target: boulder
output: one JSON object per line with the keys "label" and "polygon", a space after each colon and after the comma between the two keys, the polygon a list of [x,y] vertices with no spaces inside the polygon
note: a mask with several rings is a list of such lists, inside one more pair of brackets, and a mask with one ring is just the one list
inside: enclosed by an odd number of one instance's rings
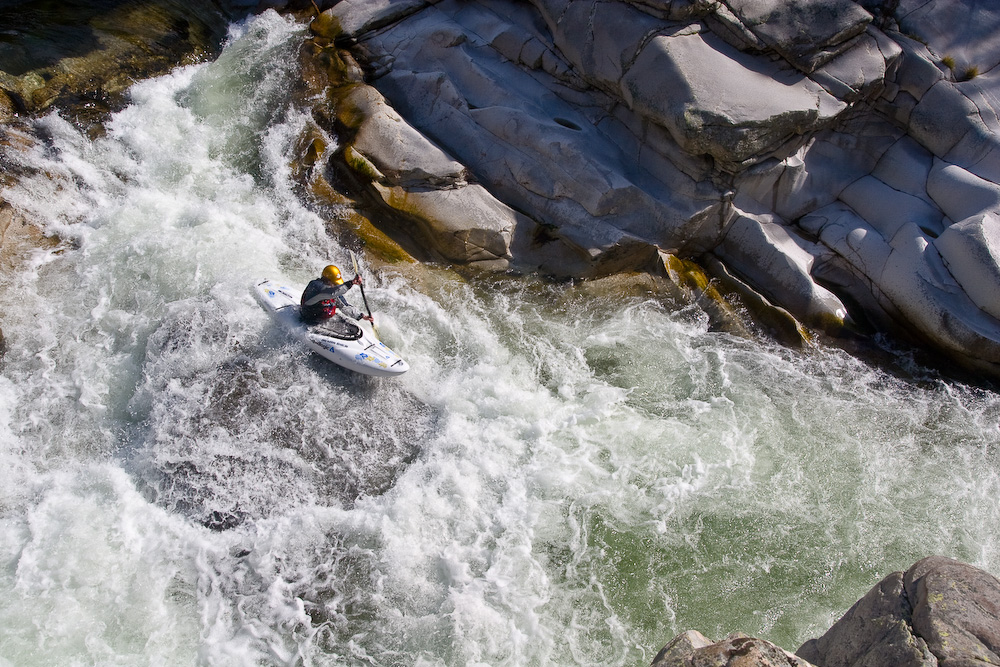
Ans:
{"label": "boulder", "polygon": [[794,315],[808,325],[830,331],[836,331],[844,326],[847,310],[843,303],[828,290],[815,283],[810,274],[815,257],[830,251],[795,234],[793,229],[774,222],[761,215],[755,219],[743,214],[732,223],[722,243],[712,251],[739,277],[754,286],[773,303],[780,302]]}
{"label": "boulder", "polygon": [[479,185],[473,184],[454,189],[408,189],[398,186],[383,186],[376,183],[376,188],[387,205],[406,216],[419,226],[410,233],[423,241],[447,260],[461,263],[490,262],[497,268],[503,268],[511,257],[510,248],[512,236],[519,220],[518,214],[497,200]]}
{"label": "boulder", "polygon": [[403,119],[386,101],[380,93],[370,86],[360,85],[353,87],[340,103],[338,109],[338,115],[361,121],[349,146],[354,153],[371,163],[383,178],[394,185],[424,187],[453,187],[467,182],[465,168]]}
{"label": "boulder", "polygon": [[688,631],[675,638],[660,651],[651,663],[651,667],[809,667],[809,662],[769,642],[740,633],[733,633],[720,642],[712,642],[696,631]]}
{"label": "boulder", "polygon": [[338,115],[352,133],[342,153],[345,162],[363,182],[368,182],[384,203],[417,227],[407,232],[448,260],[462,263],[491,262],[504,267],[510,258],[511,239],[520,216],[492,196],[481,185],[468,183],[464,167],[404,120],[373,87],[361,84],[350,86],[338,105]]}
{"label": "boulder", "polygon": [[728,7],[760,41],[781,55],[790,63],[805,73],[809,73],[849,47],[851,39],[861,34],[872,20],[872,15],[851,0],[723,0]]}
{"label": "boulder", "polygon": [[430,4],[434,0],[342,0],[326,11],[314,24],[314,30],[325,37],[340,36],[350,38],[357,38],[364,34],[400,20]]}
{"label": "boulder", "polygon": [[906,594],[913,607],[912,624],[915,632],[926,640],[928,647],[942,667],[953,667],[1000,663],[1000,582],[993,576],[979,569],[949,558],[934,556],[919,561],[908,570],[904,578]]}
{"label": "boulder", "polygon": [[677,143],[688,153],[711,155],[724,170],[738,171],[745,165],[763,160],[790,139],[817,130],[847,106],[801,74],[781,64],[740,52],[711,33],[687,29],[655,37],[644,47],[622,80],[622,98],[631,108],[650,120],[667,128]]}
{"label": "boulder", "polygon": [[1000,320],[1000,213],[980,213],[952,225],[935,240],[934,244],[951,274],[976,306],[995,319]]}
{"label": "boulder", "polygon": [[938,663],[924,639],[914,633],[912,626],[913,609],[904,589],[904,577],[901,571],[889,575],[876,585],[821,637],[807,641],[796,651],[797,655],[820,667],[855,667],[889,665],[896,667],[936,667]]}
{"label": "boulder", "polygon": [[997,664],[1000,659],[1000,581],[988,573],[950,558],[932,556],[917,562],[905,573],[895,571],[876,585],[821,637],[807,641],[795,653],[819,667],[859,667],[889,665],[896,667],[971,667],[975,665]]}

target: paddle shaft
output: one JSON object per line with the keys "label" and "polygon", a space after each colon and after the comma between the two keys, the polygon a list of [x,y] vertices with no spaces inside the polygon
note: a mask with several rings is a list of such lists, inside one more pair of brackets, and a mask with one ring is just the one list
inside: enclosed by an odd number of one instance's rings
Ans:
{"label": "paddle shaft", "polygon": [[[373,317],[365,293],[363,283],[358,285],[360,289],[364,304],[370,318],[372,318],[372,328],[377,338],[380,337],[378,330],[373,320]],[[356,255],[354,251],[350,251],[351,256],[354,269],[356,275],[360,274]]]}

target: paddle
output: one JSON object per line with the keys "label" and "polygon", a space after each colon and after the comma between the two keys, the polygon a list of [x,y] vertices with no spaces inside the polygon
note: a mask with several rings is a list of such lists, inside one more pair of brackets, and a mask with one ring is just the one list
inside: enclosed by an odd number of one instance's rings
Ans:
{"label": "paddle", "polygon": [[[359,284],[359,286],[365,306],[369,316],[372,317],[371,311],[365,294],[363,284]],[[355,252],[352,250],[350,253],[355,274],[359,276],[359,266]],[[372,320],[372,329],[377,339],[380,339],[380,335],[377,327]]]}

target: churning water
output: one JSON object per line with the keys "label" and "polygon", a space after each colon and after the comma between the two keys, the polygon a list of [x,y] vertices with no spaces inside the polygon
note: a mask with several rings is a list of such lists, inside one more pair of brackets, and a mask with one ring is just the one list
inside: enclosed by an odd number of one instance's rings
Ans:
{"label": "churning water", "polygon": [[296,200],[286,165],[305,117],[283,101],[303,27],[270,12],[237,27],[220,59],[139,84],[104,136],[92,141],[55,115],[37,122],[35,147],[7,156],[27,175],[2,195],[64,240],[8,279],[0,322],[9,344],[0,374],[0,665],[87,664],[358,664],[397,665],[645,664],[675,633],[694,628],[716,639],[738,629],[792,649],[823,631],[878,580],[928,554],[947,554],[1000,574],[1000,401],[994,393],[949,382],[902,380],[834,349],[796,351],[713,331],[697,308],[673,309],[655,296],[597,295],[582,287],[507,276],[464,278],[438,266],[409,266],[371,274],[367,292],[385,338],[412,364],[409,374],[385,381],[352,375],[300,350],[277,330],[249,295],[252,282],[266,276],[303,284],[327,262],[348,259],[317,217]]}

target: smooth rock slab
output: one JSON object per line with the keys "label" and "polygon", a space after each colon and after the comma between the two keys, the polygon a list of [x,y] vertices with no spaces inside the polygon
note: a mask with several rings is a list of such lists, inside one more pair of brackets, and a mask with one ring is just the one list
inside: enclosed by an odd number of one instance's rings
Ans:
{"label": "smooth rock slab", "polygon": [[768,45],[802,71],[808,73],[845,49],[849,40],[863,32],[872,19],[872,15],[851,0],[723,0],[737,17],[764,43]]}
{"label": "smooth rock slab", "polygon": [[877,92],[884,85],[887,71],[896,64],[902,53],[901,48],[880,31],[869,28],[867,32],[850,48],[810,74],[810,78],[820,84],[829,92],[841,100],[852,102]]}
{"label": "smooth rock slab", "polygon": [[358,85],[342,100],[340,113],[363,119],[351,144],[352,149],[372,163],[391,185],[431,186],[447,186],[464,183],[466,179],[465,168],[408,123],[390,106],[379,92],[370,86]]}
{"label": "smooth rock slab", "polygon": [[917,197],[893,188],[873,176],[866,176],[852,184],[842,192],[839,198],[854,209],[857,213],[886,238],[892,238],[904,223],[913,223],[930,235],[936,236],[943,231],[943,214],[938,208]]}
{"label": "smooth rock slab", "polygon": [[385,203],[415,220],[420,228],[415,236],[424,238],[428,244],[442,254],[446,259],[463,263],[490,261],[506,262],[511,257],[510,250],[511,239],[518,222],[518,215],[511,209],[491,196],[482,186],[473,184],[454,189],[430,190],[407,190],[403,188],[376,186]]}
{"label": "smooth rock slab", "polygon": [[1000,185],[981,178],[958,166],[939,160],[935,160],[926,180],[926,189],[929,195],[951,220],[956,221],[965,219],[975,215],[987,212],[1000,213]]}
{"label": "smooth rock slab", "polygon": [[631,108],[651,120],[668,128],[676,141],[689,153],[711,155],[725,168],[736,171],[746,162],[761,161],[791,137],[814,131],[846,108],[845,104],[799,73],[763,58],[742,53],[710,33],[685,30],[673,35],[663,35],[653,38],[641,52],[622,80],[622,95]]}
{"label": "smooth rock slab", "polygon": [[[356,38],[365,33],[380,28],[397,21],[423,8],[437,0],[342,0],[324,13],[335,19],[332,23],[343,36]],[[330,25],[331,21],[321,21],[321,25]]]}
{"label": "smooth rock slab", "polygon": [[815,282],[809,275],[814,259],[829,250],[795,235],[791,229],[767,220],[741,216],[732,223],[723,242],[713,251],[732,271],[752,285],[773,302],[779,302],[793,314],[808,325],[831,331],[843,326],[847,313],[846,307],[835,295]]}
{"label": "smooth rock slab", "polygon": [[970,217],[950,226],[934,243],[950,272],[975,304],[986,313],[1000,320],[1000,214],[984,213]]}

